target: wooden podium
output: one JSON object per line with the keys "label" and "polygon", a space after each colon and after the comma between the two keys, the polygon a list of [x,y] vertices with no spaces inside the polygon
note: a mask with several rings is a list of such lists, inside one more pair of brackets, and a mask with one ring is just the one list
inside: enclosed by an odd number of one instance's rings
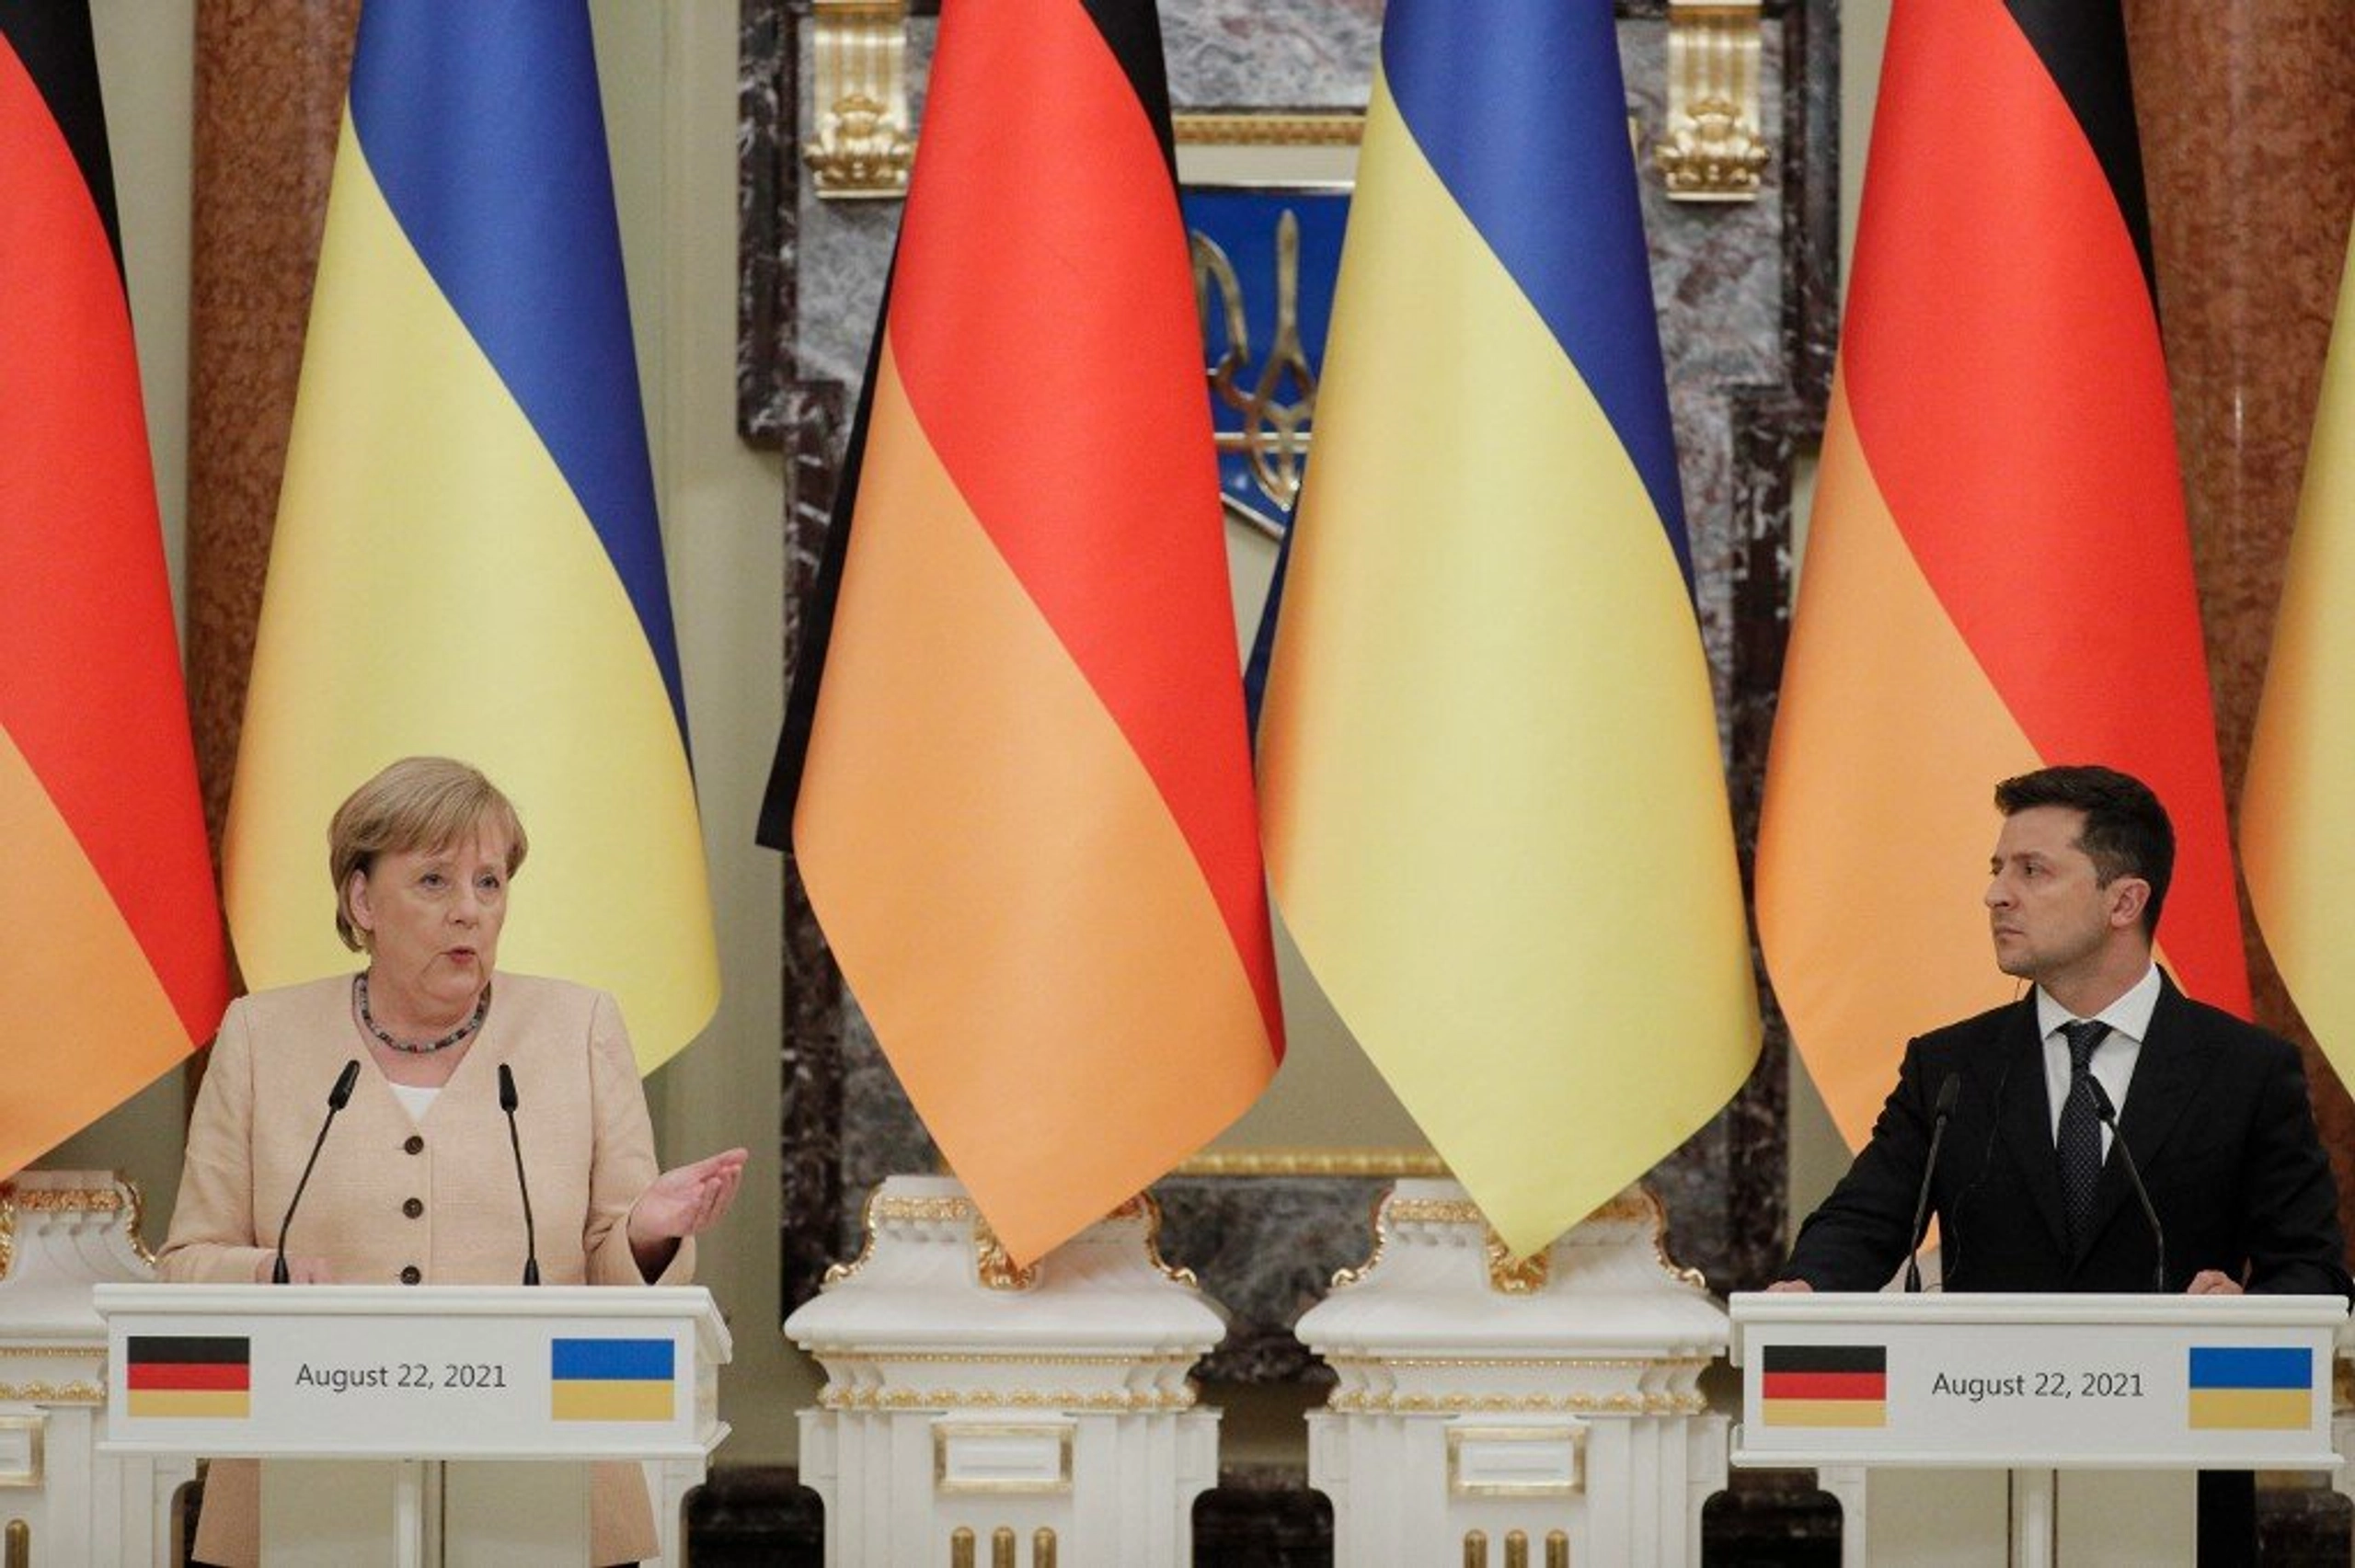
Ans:
{"label": "wooden podium", "polygon": [[666,1561],[679,1562],[678,1501],[702,1479],[709,1453],[728,1432],[716,1414],[717,1368],[729,1359],[729,1335],[703,1288],[304,1287],[100,1285],[92,1301],[107,1326],[109,1389],[103,1453],[261,1459],[264,1563],[278,1565],[563,1564],[574,1568],[588,1560],[588,1460],[646,1462]]}
{"label": "wooden podium", "polygon": [[[2341,1297],[1986,1294],[1740,1293],[1730,1299],[1733,1362],[1742,1370],[1742,1413],[1730,1458],[1735,1467],[1817,1468],[1826,1489],[1842,1494],[1850,1515],[1848,1562],[1924,1563],[2002,1561],[2022,1563],[2191,1562],[2191,1475],[2200,1469],[2326,1471],[2338,1467],[2331,1429],[2334,1341],[2348,1308]],[[1868,1519],[1857,1518],[1867,1475],[1875,1475]],[[1936,1471],[1936,1486],[1905,1485]]]}

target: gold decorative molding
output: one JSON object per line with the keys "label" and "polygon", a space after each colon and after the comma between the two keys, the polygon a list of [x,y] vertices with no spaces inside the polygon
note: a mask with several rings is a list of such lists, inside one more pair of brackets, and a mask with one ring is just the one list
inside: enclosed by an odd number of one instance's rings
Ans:
{"label": "gold decorative molding", "polygon": [[1692,201],[1755,201],[1770,155],[1760,123],[1761,6],[1757,0],[1669,0],[1667,124],[1654,157],[1671,200]]}
{"label": "gold decorative molding", "polygon": [[21,1187],[12,1183],[0,1187],[0,1199],[23,1213],[113,1213],[126,1207],[126,1199],[117,1187],[91,1188]]}
{"label": "gold decorative molding", "polygon": [[1519,1370],[1536,1369],[1553,1371],[1580,1369],[1643,1371],[1687,1369],[1696,1374],[1714,1364],[1713,1356],[1618,1357],[1554,1356],[1501,1357],[1398,1356],[1370,1357],[1340,1355],[1323,1357],[1333,1368],[1365,1366],[1387,1368]]}
{"label": "gold decorative molding", "polygon": [[1194,111],[1173,114],[1174,140],[1180,144],[1227,146],[1355,146],[1362,141],[1364,114],[1355,111],[1291,111],[1277,113]]}
{"label": "gold decorative molding", "polygon": [[[1360,1282],[1383,1261],[1392,1223],[1479,1226],[1483,1232],[1485,1259],[1492,1289],[1507,1294],[1529,1294],[1542,1288],[1549,1276],[1551,1247],[1516,1262],[1476,1204],[1465,1199],[1401,1198],[1388,1193],[1375,1202],[1373,1249],[1365,1263],[1336,1271],[1329,1288],[1336,1291]],[[1640,1184],[1625,1189],[1580,1222],[1648,1223],[1657,1261],[1666,1275],[1696,1288],[1707,1288],[1700,1271],[1678,1265],[1666,1251],[1665,1210],[1655,1194]]]}
{"label": "gold decorative molding", "polygon": [[0,1183],[0,1279],[9,1275],[14,1260],[17,1215],[125,1215],[126,1236],[137,1258],[152,1268],[155,1260],[142,1233],[144,1196],[137,1184],[119,1176],[106,1186],[28,1186],[13,1181]]}
{"label": "gold decorative molding", "polygon": [[1190,1288],[1199,1288],[1199,1279],[1190,1269],[1167,1263],[1160,1249],[1163,1217],[1159,1204],[1148,1194],[1140,1194],[1121,1205],[1109,1218],[1116,1219],[1142,1219],[1145,1229],[1143,1243],[1148,1262],[1166,1280]]}
{"label": "gold decorative molding", "polygon": [[801,153],[821,199],[896,199],[905,195],[913,155],[905,68],[907,0],[813,0],[811,135]]}
{"label": "gold decorative molding", "polygon": [[979,1213],[970,1199],[963,1197],[913,1197],[882,1196],[879,1186],[869,1197],[868,1228],[883,1223],[913,1223],[917,1224],[955,1223],[975,1219]]}
{"label": "gold decorative molding", "polygon": [[1527,1295],[1541,1292],[1550,1278],[1550,1248],[1543,1249],[1525,1257],[1517,1257],[1491,1227],[1484,1232],[1485,1262],[1490,1290],[1503,1295]]}
{"label": "gold decorative molding", "polygon": [[[840,1347],[821,1345],[815,1353],[824,1359],[858,1359],[890,1365],[1001,1365],[1019,1367],[1114,1367],[1125,1369],[1140,1367],[1140,1357],[1129,1355],[1037,1354],[1016,1352],[920,1352],[852,1345]],[[1190,1366],[1200,1356],[1183,1354],[1164,1358],[1175,1369]]]}
{"label": "gold decorative molding", "polygon": [[50,1383],[46,1382],[15,1383],[0,1382],[0,1402],[53,1404],[103,1405],[107,1397],[103,1386],[89,1382]]}
{"label": "gold decorative molding", "polygon": [[842,1388],[830,1384],[819,1391],[819,1406],[831,1411],[886,1411],[938,1409],[1004,1408],[1132,1413],[1180,1412],[1195,1408],[1200,1397],[1191,1382],[1166,1390],[1107,1390]]}
{"label": "gold decorative molding", "polygon": [[1038,1264],[1017,1265],[985,1219],[975,1214],[972,1224],[973,1247],[978,1281],[984,1288],[995,1291],[1017,1292],[1031,1290],[1039,1283],[1040,1273]]}
{"label": "gold decorative molding", "polygon": [[1436,1152],[1409,1147],[1367,1147],[1347,1148],[1273,1147],[1265,1149],[1222,1150],[1202,1152],[1178,1165],[1172,1174],[1197,1177],[1292,1177],[1445,1178],[1450,1173]]}
{"label": "gold decorative molding", "polygon": [[1620,1416],[1706,1414],[1709,1404],[1703,1394],[1658,1392],[1598,1394],[1498,1393],[1443,1391],[1430,1393],[1346,1390],[1333,1392],[1325,1408],[1341,1413],[1397,1414],[1488,1413],[1600,1414]]}

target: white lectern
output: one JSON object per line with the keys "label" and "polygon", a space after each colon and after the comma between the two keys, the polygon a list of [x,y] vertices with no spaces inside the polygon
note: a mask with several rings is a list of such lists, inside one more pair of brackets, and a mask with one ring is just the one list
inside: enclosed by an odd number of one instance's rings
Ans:
{"label": "white lectern", "polygon": [[[2328,1471],[2340,1463],[2331,1445],[2333,1346],[2348,1304],[2336,1296],[1749,1294],[1732,1296],[1733,1360],[1742,1369],[1743,1410],[1730,1460],[1736,1467],[1817,1467],[1828,1490],[1850,1493],[1851,1531],[1863,1474],[1876,1470],[1977,1471],[1985,1482],[1944,1484],[1938,1518],[1915,1512],[1872,1527],[1872,1563],[1999,1561],[2006,1539],[2013,1563],[2049,1564],[2060,1550],[2071,1564],[2190,1562],[2190,1474],[2200,1469]],[[2072,1472],[2070,1484],[2056,1488],[2055,1471]],[[1852,1540],[1850,1560],[1868,1560]]]}
{"label": "white lectern", "polygon": [[679,1562],[678,1505],[728,1430],[716,1417],[717,1368],[729,1359],[729,1334],[702,1288],[155,1286],[99,1286],[93,1303],[107,1324],[109,1383],[105,1453],[261,1459],[264,1562],[271,1564],[581,1564],[588,1557],[588,1460],[648,1461],[666,1562]]}

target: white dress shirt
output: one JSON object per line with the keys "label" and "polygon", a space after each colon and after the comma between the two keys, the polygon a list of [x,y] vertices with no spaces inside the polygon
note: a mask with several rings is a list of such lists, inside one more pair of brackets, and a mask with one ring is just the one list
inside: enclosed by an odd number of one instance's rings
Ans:
{"label": "white dress shirt", "polygon": [[[2142,979],[2092,1018],[2109,1024],[2109,1032],[2096,1045],[2090,1069],[2122,1118],[2133,1073],[2161,991],[2160,974],[2154,962]],[[2056,1147],[2061,1116],[2070,1089],[2072,1071],[2070,1051],[2062,1026],[2079,1020],[2039,985],[2034,992],[2041,1034],[2051,1122]],[[2106,1161],[2113,1139],[2108,1126],[2101,1127],[2101,1150]]]}

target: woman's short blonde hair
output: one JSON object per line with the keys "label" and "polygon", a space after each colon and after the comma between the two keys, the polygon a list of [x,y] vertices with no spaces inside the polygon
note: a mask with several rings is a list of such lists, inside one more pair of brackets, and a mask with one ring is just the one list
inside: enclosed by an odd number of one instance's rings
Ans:
{"label": "woman's short blonde hair", "polygon": [[334,813],[328,830],[331,876],[336,889],[336,926],[341,941],[353,951],[366,950],[366,937],[354,921],[350,898],[353,874],[370,872],[378,854],[444,851],[483,832],[503,833],[510,843],[505,869],[511,877],[525,859],[529,842],[512,804],[481,772],[464,762],[440,757],[410,757],[393,763],[355,790]]}

